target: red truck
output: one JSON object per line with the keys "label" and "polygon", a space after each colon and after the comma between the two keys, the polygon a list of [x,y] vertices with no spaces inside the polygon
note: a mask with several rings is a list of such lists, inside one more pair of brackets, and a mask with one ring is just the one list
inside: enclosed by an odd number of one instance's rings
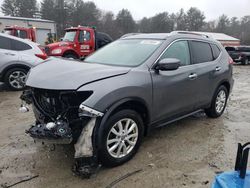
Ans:
{"label": "red truck", "polygon": [[14,36],[25,39],[28,39],[34,42],[36,42],[35,28],[28,28],[16,26],[9,26],[11,27],[7,27],[4,29],[4,33]]}
{"label": "red truck", "polygon": [[50,56],[60,56],[68,58],[80,59],[85,57],[89,55],[98,49],[102,47],[111,42],[112,42],[112,38],[107,34],[99,32],[97,32],[95,28],[91,27],[81,26],[77,26],[79,27],[73,27],[65,29],[65,34],[61,41],[47,45],[45,48],[45,52]]}

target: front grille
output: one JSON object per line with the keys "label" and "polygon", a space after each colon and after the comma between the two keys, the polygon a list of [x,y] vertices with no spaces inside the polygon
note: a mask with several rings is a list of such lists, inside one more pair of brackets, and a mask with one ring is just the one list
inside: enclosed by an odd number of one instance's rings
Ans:
{"label": "front grille", "polygon": [[37,107],[41,110],[47,114],[51,116],[56,116],[61,113],[62,113],[64,106],[63,108],[63,103],[59,100],[59,96],[60,92],[58,91],[52,91],[39,89],[35,89],[34,92],[34,96],[36,104]]}
{"label": "front grille", "polygon": [[73,91],[62,91],[52,90],[38,89],[34,89],[33,92],[34,94],[35,104],[34,104],[45,115],[56,118],[59,115],[65,114],[69,115],[73,115],[71,114],[74,113],[78,114],[78,109],[80,104],[88,98],[92,93],[92,91],[77,92]]}

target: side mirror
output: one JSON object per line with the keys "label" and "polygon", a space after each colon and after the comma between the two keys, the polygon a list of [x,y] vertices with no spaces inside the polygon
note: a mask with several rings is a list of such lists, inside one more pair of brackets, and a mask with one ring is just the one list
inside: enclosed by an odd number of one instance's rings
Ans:
{"label": "side mirror", "polygon": [[173,58],[165,58],[161,60],[157,63],[157,64],[155,68],[157,70],[165,71],[172,70],[177,70],[179,68],[180,64],[180,60]]}

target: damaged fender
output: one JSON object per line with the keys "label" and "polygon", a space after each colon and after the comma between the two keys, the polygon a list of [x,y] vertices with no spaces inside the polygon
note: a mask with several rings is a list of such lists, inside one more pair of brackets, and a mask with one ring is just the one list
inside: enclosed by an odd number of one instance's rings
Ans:
{"label": "damaged fender", "polygon": [[79,116],[82,117],[86,116],[91,117],[92,117],[90,121],[85,125],[78,139],[76,144],[74,145],[75,149],[75,158],[90,157],[94,156],[93,155],[93,148],[92,137],[94,128],[96,124],[96,120],[98,117],[102,117],[104,115],[103,113],[96,110],[90,108],[82,104],[81,104],[79,108]]}
{"label": "damaged fender", "polygon": [[93,152],[92,137],[93,130],[96,122],[96,118],[92,118],[88,123],[83,129],[78,139],[76,144],[74,145],[75,149],[75,158],[85,157],[89,157],[93,156]]}

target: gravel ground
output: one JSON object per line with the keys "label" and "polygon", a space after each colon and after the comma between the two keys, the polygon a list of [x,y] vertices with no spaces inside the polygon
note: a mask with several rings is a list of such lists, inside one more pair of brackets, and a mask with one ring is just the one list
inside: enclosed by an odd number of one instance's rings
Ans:
{"label": "gravel ground", "polygon": [[14,92],[6,91],[3,85],[1,84],[0,101],[0,184],[2,187],[10,185],[28,177],[40,175],[32,180],[13,186],[17,188],[24,188],[31,187],[42,188],[46,187],[50,188],[61,187],[81,188],[90,187],[109,187],[110,183],[127,174],[141,169],[141,171],[117,183],[112,187],[172,187],[188,187],[193,188],[210,187],[212,183],[214,176],[221,171],[233,169],[237,146],[237,142],[245,142],[250,141],[249,137],[250,123],[250,82],[249,78],[250,66],[235,66],[234,70],[235,86],[225,113],[220,119],[209,119],[203,114],[198,114],[154,131],[144,139],[142,146],[136,156],[129,162],[121,166],[114,168],[101,168],[95,177],[87,180],[80,179],[72,174],[71,169],[74,151],[72,146],[56,146],[55,149],[50,145],[46,145],[35,144],[31,138],[24,133],[24,132],[34,120],[32,112],[21,114],[17,111],[20,105],[19,97],[21,92]]}

